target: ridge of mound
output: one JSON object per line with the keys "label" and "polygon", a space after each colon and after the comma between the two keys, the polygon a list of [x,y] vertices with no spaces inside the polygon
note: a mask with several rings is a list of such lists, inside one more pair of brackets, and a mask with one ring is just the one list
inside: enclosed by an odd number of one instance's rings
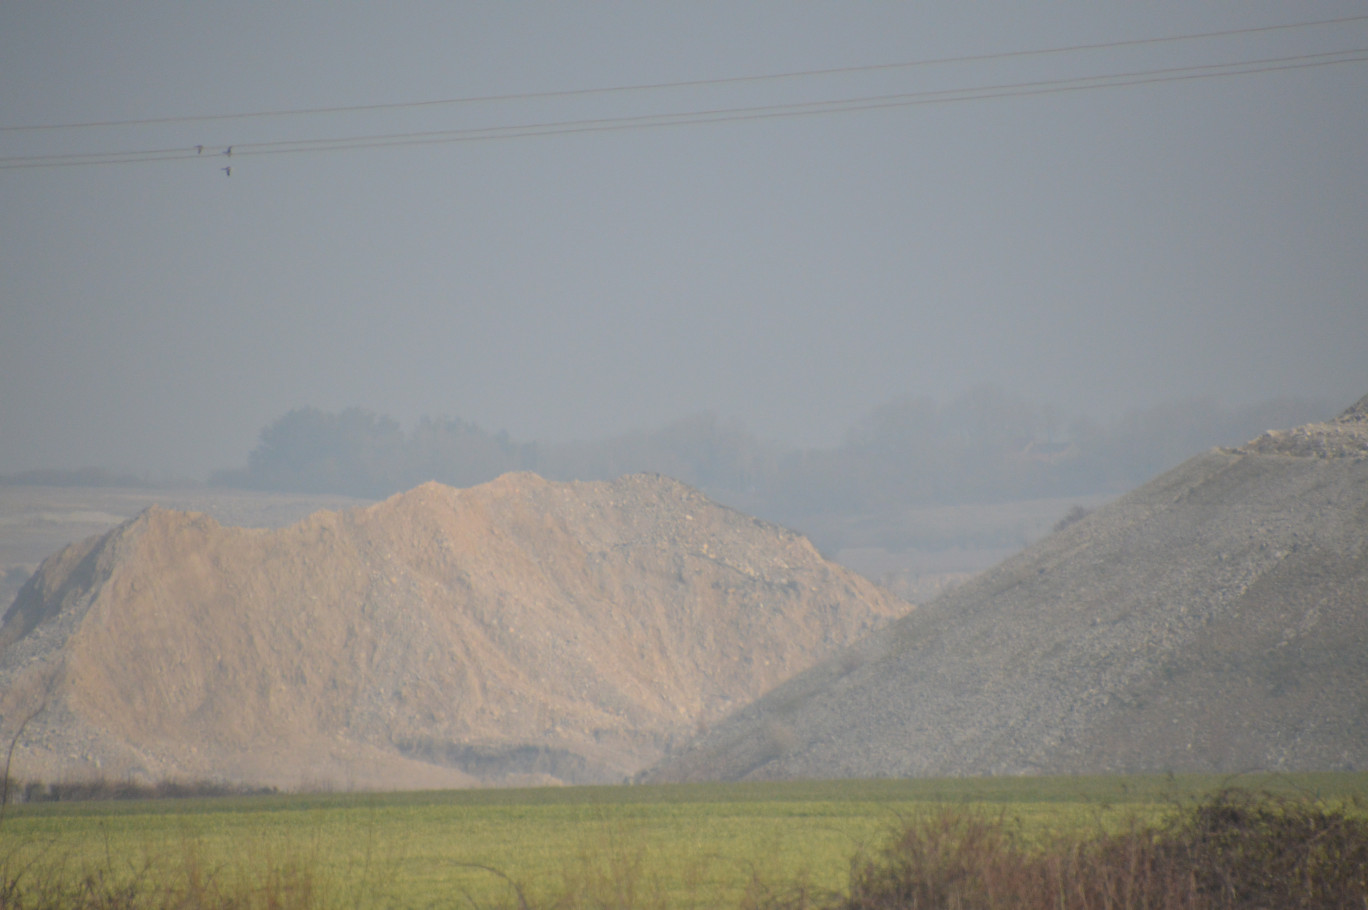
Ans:
{"label": "ridge of mound", "polygon": [[656,760],[667,746],[908,609],[906,604],[820,556],[806,538],[718,505],[687,486],[659,476],[634,475],[609,483],[554,483],[525,472],[463,490],[430,482],[369,507],[318,513],[282,529],[247,529],[221,525],[207,515],[151,508],[105,535],[68,547],[43,563],[0,623],[0,717],[14,720],[44,706],[20,740],[15,773],[44,778],[95,773],[142,778],[206,777],[290,787],[323,781],[384,788],[620,780]]}
{"label": "ridge of mound", "polygon": [[1301,457],[1342,458],[1368,459],[1368,395],[1330,421],[1310,423],[1287,431],[1270,430],[1235,451],[1247,454],[1276,454]]}
{"label": "ridge of mound", "polygon": [[1341,423],[1368,423],[1368,395],[1365,395],[1336,418],[1334,422]]}
{"label": "ridge of mound", "polygon": [[[1368,762],[1368,466],[1356,449],[1339,456],[1327,447],[1294,452],[1254,446],[1205,453],[1101,508],[775,689],[667,759],[645,776],[648,780],[813,778],[1000,774],[1363,769]],[[1366,398],[1333,424],[1357,432],[1368,412]]]}

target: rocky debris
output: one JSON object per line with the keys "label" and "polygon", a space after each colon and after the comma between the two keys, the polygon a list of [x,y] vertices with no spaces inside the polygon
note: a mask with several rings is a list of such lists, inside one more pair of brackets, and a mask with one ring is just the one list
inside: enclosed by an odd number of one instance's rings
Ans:
{"label": "rocky debris", "polygon": [[1248,454],[1274,454],[1304,457],[1368,459],[1368,395],[1331,421],[1307,424],[1288,431],[1270,430],[1235,451]]}
{"label": "rocky debris", "polygon": [[655,761],[665,748],[909,608],[857,575],[821,558],[806,538],[718,505],[667,477],[635,475],[610,483],[551,483],[527,473],[462,490],[431,483],[368,507],[320,513],[278,530],[228,527],[203,514],[152,508],[102,536],[69,547],[42,563],[0,623],[0,730],[11,736],[16,719],[44,706],[19,740],[16,774],[49,779],[97,773],[143,779],[206,778],[279,786],[419,787],[620,780]]}
{"label": "rocky debris", "polygon": [[[647,780],[1125,772],[1363,769],[1368,758],[1368,460],[1352,447],[1337,457],[1331,447],[1299,459],[1255,447],[1209,452],[1063,527],[1055,534],[777,688],[662,762]],[[1330,425],[1348,437],[1367,424],[1367,398]]]}

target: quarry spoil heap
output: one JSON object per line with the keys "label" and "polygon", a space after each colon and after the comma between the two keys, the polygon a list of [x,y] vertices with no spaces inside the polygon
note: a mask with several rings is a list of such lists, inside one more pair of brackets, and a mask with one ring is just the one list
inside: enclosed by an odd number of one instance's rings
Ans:
{"label": "quarry spoil heap", "polygon": [[610,483],[552,483],[524,472],[465,490],[430,483],[366,508],[323,513],[278,530],[227,527],[202,514],[152,508],[108,533],[68,547],[44,562],[0,624],[0,713],[6,735],[41,706],[20,737],[13,772],[20,777],[206,778],[280,786],[430,787],[498,783],[618,781],[657,760],[666,748],[908,609],[908,605],[820,556],[804,537],[718,505],[692,489],[658,475],[632,475]]}

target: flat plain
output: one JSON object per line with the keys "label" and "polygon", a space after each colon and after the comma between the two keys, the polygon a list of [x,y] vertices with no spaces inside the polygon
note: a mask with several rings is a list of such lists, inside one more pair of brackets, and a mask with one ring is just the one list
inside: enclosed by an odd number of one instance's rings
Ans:
{"label": "flat plain", "polygon": [[0,820],[0,872],[35,886],[55,881],[96,882],[112,891],[125,884],[191,890],[209,881],[224,892],[261,895],[250,904],[266,906],[296,892],[284,905],[369,907],[518,906],[520,889],[530,906],[567,905],[686,907],[740,907],[748,896],[781,893],[799,884],[822,892],[843,887],[853,858],[875,852],[907,821],[949,808],[985,813],[1031,843],[1155,821],[1202,796],[1227,788],[1313,797],[1361,811],[1368,792],[1368,773],[1282,775],[970,778],[930,780],[873,780],[403,792],[288,794],[204,799],[16,804]]}

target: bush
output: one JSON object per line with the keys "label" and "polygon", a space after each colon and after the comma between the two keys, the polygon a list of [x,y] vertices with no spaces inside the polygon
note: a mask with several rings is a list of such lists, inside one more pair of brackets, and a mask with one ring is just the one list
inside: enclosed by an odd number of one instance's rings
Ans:
{"label": "bush", "polygon": [[1034,846],[1021,842],[1004,820],[950,809],[908,826],[878,856],[854,862],[847,894],[816,900],[808,893],[762,902],[763,910],[1047,910],[1280,910],[1298,908],[1325,910],[1364,910],[1368,905],[1368,819],[1315,803],[1225,791],[1182,813],[1160,829],[1136,826],[1122,833]]}
{"label": "bush", "polygon": [[103,778],[46,783],[39,781],[20,782],[10,779],[4,791],[9,801],[27,803],[115,800],[141,800],[266,795],[278,792],[274,787],[255,787],[211,780],[163,780],[153,783]]}
{"label": "bush", "polygon": [[1202,805],[1158,841],[1159,851],[1172,866],[1189,870],[1198,892],[1214,907],[1339,908],[1368,908],[1368,820],[1312,804],[1262,798],[1230,790]]}

